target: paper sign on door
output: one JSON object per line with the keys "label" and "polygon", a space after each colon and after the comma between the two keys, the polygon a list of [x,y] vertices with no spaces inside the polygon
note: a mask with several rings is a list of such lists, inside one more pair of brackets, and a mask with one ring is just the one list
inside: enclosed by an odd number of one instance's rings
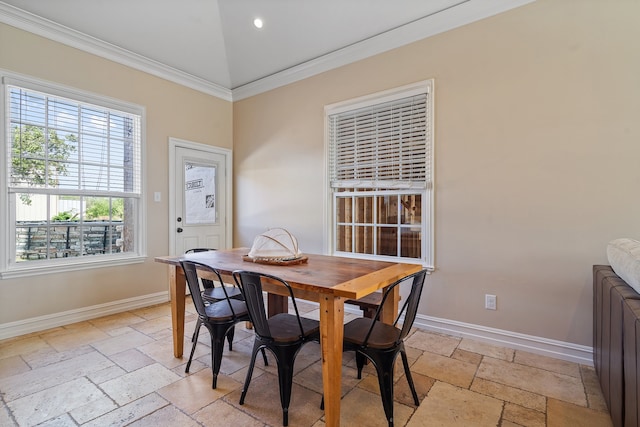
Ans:
{"label": "paper sign on door", "polygon": [[185,220],[186,224],[196,224],[215,223],[216,219],[216,187],[215,183],[216,171],[216,166],[203,166],[190,163],[185,163]]}

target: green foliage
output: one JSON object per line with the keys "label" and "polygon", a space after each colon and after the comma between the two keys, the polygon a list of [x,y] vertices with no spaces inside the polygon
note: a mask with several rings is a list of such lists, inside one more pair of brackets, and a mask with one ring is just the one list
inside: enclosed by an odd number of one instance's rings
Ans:
{"label": "green foliage", "polygon": [[124,211],[124,199],[118,198],[113,198],[111,204],[111,216],[109,213],[109,198],[89,198],[87,201],[87,207],[85,214],[87,219],[107,219],[111,217],[113,219],[122,219]]}
{"label": "green foliage", "polygon": [[[58,176],[67,175],[68,171],[65,163],[71,154],[76,151],[77,136],[71,134],[67,135],[64,139],[58,136],[57,131],[49,129],[46,139],[44,128],[32,125],[22,125],[14,128],[12,133],[11,174],[13,181],[31,186],[41,186],[46,185],[54,187],[58,185]],[[31,205],[31,200],[28,194],[21,194],[21,201],[27,205]]]}
{"label": "green foliage", "polygon": [[77,221],[78,219],[78,215],[76,212],[75,214],[71,211],[65,211],[59,213],[51,218],[52,221]]}
{"label": "green foliage", "polygon": [[21,193],[19,196],[20,199],[23,204],[27,206],[30,206],[32,202],[31,198],[29,194]]}

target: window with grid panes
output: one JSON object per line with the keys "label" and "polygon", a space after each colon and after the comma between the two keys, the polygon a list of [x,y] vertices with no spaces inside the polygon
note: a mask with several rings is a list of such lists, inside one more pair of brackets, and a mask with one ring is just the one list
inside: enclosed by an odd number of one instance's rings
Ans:
{"label": "window with grid panes", "polygon": [[330,238],[331,253],[360,257],[421,262],[428,267],[433,266],[433,80],[424,82],[361,98],[327,106],[325,110],[327,133],[329,190],[331,195]]}
{"label": "window with grid panes", "polygon": [[4,227],[2,277],[33,274],[81,265],[129,262],[144,255],[144,228],[141,220],[143,212],[142,187],[142,141],[143,108],[20,76],[4,76],[2,86],[4,102],[3,134],[5,143],[3,166],[3,204],[8,212]]}

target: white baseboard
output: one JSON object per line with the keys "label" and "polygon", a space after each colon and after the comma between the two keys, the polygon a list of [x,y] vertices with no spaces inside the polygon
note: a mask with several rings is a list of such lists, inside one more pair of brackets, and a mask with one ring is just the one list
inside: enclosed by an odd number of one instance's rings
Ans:
{"label": "white baseboard", "polygon": [[[424,330],[486,342],[493,345],[525,351],[585,365],[593,366],[593,351],[591,347],[503,330],[423,315],[418,315],[414,323],[415,327]],[[162,303],[169,301],[168,291],[151,294],[49,315],[2,324],[0,324],[0,339],[4,339],[100,317],[130,310]],[[360,310],[346,306],[345,311],[350,313],[361,314]]]}
{"label": "white baseboard", "polygon": [[422,315],[417,315],[414,326],[418,328],[444,334],[477,340],[494,345],[528,352],[589,366],[593,366],[593,351],[592,347],[523,334],[482,326]]}
{"label": "white baseboard", "polygon": [[[413,326],[423,330],[485,342],[489,344],[528,352],[585,365],[593,366],[593,351],[592,347],[565,342],[503,330],[418,314]],[[362,313],[359,309],[345,306],[345,312],[361,315]]]}
{"label": "white baseboard", "polygon": [[165,291],[152,294],[81,308],[18,321],[0,324],[0,339],[4,339],[65,325],[97,318],[130,310],[149,306],[162,303],[169,301],[169,293]]}

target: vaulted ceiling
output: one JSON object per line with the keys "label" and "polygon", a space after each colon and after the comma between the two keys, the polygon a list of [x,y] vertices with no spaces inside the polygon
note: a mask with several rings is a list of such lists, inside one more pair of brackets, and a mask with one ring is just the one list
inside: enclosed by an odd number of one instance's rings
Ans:
{"label": "vaulted ceiling", "polygon": [[[0,0],[0,21],[225,99],[236,100],[298,80],[529,3],[534,0],[108,0]],[[253,23],[255,18],[263,19],[263,28],[257,29]]]}

